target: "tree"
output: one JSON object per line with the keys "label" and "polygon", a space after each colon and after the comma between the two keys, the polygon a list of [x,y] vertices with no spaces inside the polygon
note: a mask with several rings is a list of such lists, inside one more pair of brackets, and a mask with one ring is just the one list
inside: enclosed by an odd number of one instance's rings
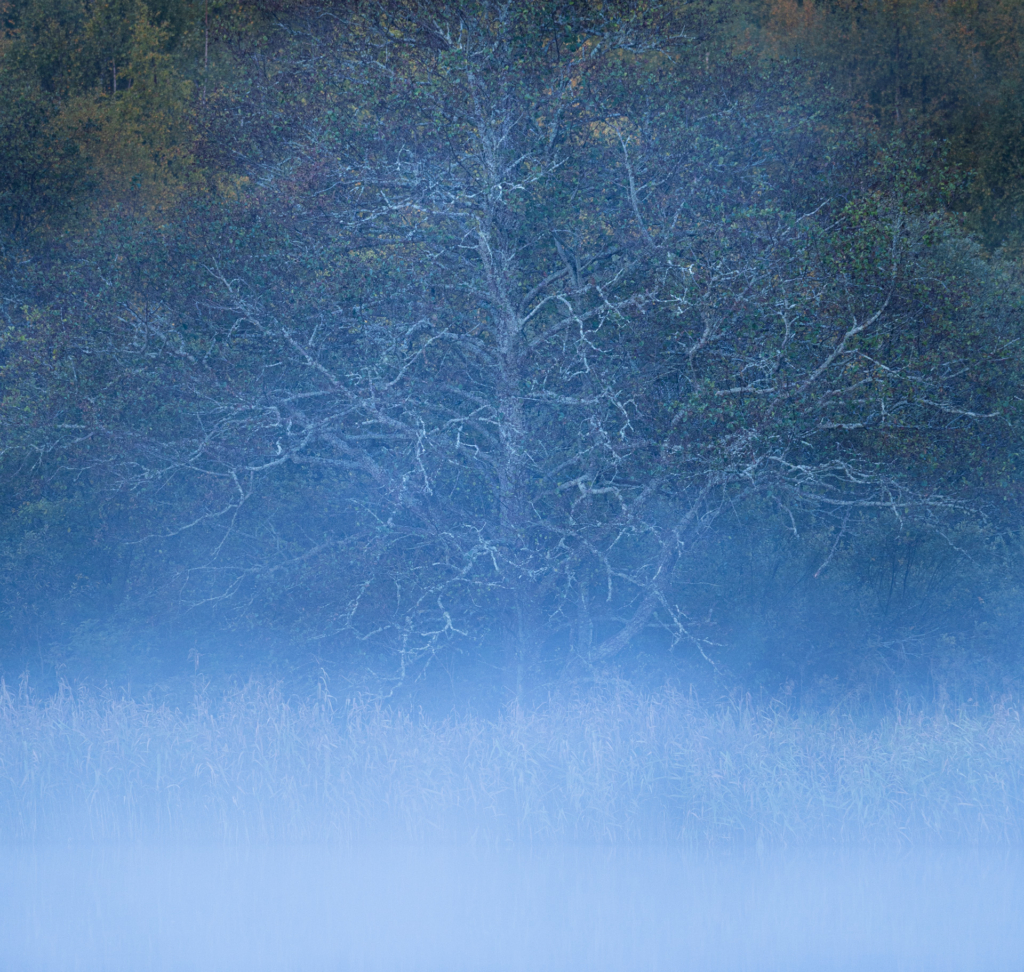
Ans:
{"label": "tree", "polygon": [[[972,227],[992,250],[1004,245],[1019,251],[1022,213],[1019,187],[1021,183],[1020,135],[1023,125],[1021,51],[1024,28],[1021,5],[1005,0],[983,3],[933,3],[922,0],[808,0],[768,0],[759,7],[764,26],[761,50],[795,61],[805,82],[842,91],[844,99],[861,103],[884,126],[892,130],[923,133],[940,144],[961,172],[951,204],[969,214]],[[930,176],[948,184],[950,166],[931,164]]]}
{"label": "tree", "polygon": [[905,473],[891,437],[911,431],[920,438],[977,420],[991,408],[969,371],[1003,340],[999,333],[972,333],[971,307],[935,283],[970,257],[949,221],[917,213],[883,168],[844,172],[831,137],[775,89],[711,70],[685,19],[668,8],[485,4],[371,6],[339,18],[337,35],[309,68],[332,89],[328,108],[284,164],[265,170],[249,240],[212,255],[206,267],[218,296],[120,294],[118,313],[67,350],[81,382],[104,391],[50,427],[80,450],[80,461],[134,489],[156,488],[172,511],[161,531],[206,538],[208,557],[186,573],[196,601],[248,595],[248,604],[286,589],[300,605],[303,585],[320,585],[318,624],[391,654],[400,680],[448,646],[486,654],[500,667],[513,694],[551,670],[586,671],[654,629],[707,653],[699,628],[688,613],[688,566],[722,512],[755,498],[797,532],[810,516],[832,518],[841,537],[866,510],[928,517],[953,504]]}

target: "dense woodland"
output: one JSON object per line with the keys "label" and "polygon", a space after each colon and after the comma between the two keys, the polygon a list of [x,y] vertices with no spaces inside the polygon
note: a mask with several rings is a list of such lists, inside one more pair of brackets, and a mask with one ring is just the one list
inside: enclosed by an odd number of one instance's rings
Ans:
{"label": "dense woodland", "polygon": [[1021,397],[1024,230],[1024,8],[1015,0],[664,0],[650,3],[7,0],[0,19],[0,670],[157,678],[195,669],[317,665],[388,688],[485,682],[517,696],[614,669],[634,677],[690,677],[810,700],[885,694],[901,683],[975,699],[1014,690],[1022,673]]}

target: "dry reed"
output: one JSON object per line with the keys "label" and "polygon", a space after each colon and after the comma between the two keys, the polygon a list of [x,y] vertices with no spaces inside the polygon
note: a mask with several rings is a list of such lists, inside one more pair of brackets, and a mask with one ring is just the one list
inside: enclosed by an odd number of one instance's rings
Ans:
{"label": "dry reed", "polygon": [[257,681],[217,697],[201,691],[185,710],[131,698],[101,697],[64,683],[54,695],[37,699],[24,685],[15,693],[0,681],[0,840],[270,840],[349,841],[367,839],[576,841],[800,844],[1019,843],[1024,835],[1024,731],[1017,708],[1005,702],[980,710],[893,711],[867,727],[842,713],[794,714],[778,703],[759,705],[748,699],[709,705],[670,687],[646,694],[620,683],[525,710],[513,706],[495,721],[465,715],[436,720],[377,703],[336,703],[323,688],[308,698],[286,697],[277,685]]}

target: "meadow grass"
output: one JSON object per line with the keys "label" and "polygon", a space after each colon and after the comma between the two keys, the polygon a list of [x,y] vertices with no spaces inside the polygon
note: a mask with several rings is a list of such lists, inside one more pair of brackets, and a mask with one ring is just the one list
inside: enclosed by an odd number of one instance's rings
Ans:
{"label": "meadow grass", "polygon": [[200,689],[187,707],[97,693],[63,683],[55,694],[37,698],[25,684],[14,691],[0,680],[0,841],[97,840],[355,841],[380,839],[505,841],[678,842],[694,845],[887,845],[927,843],[1020,845],[1024,836],[1024,731],[1017,706],[1005,700],[985,708],[912,710],[897,706],[867,723],[841,711],[798,714],[779,702],[757,703],[748,696],[709,704],[670,686],[648,693],[621,682],[547,701],[532,708],[509,707],[495,720],[465,714],[436,719],[377,702],[337,702],[322,688],[306,697],[286,696],[278,684],[259,680],[219,694]]}

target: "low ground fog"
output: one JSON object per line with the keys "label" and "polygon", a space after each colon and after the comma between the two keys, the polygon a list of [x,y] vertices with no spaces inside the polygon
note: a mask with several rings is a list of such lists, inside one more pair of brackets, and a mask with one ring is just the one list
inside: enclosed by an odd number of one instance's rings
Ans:
{"label": "low ground fog", "polygon": [[900,703],[870,714],[841,710],[793,711],[780,701],[758,702],[747,695],[710,702],[671,686],[643,692],[620,680],[528,706],[508,706],[494,719],[459,713],[442,718],[394,703],[336,699],[324,683],[306,695],[288,693],[271,680],[215,691],[198,683],[191,700],[178,704],[63,684],[55,694],[35,695],[30,684],[0,686],[0,841],[81,840],[352,841],[386,839],[475,842],[480,845],[573,841],[619,844],[658,841],[694,846],[1017,845],[1024,834],[1024,728],[1013,700],[961,707]]}

